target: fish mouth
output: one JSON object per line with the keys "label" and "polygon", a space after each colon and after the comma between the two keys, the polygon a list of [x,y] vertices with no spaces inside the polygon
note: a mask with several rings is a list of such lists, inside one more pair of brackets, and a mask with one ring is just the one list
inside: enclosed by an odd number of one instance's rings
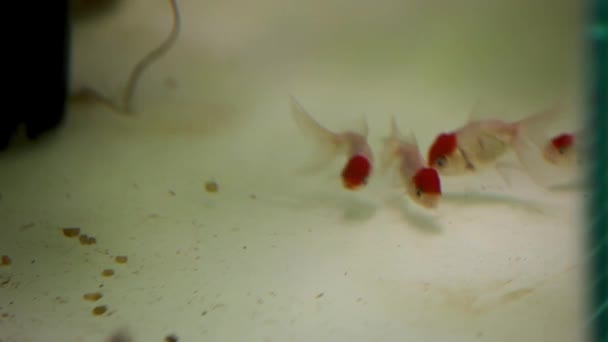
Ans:
{"label": "fish mouth", "polygon": [[422,205],[424,207],[428,209],[434,209],[438,207],[439,201],[442,195],[438,194],[425,194],[425,195],[418,199],[418,203]]}
{"label": "fish mouth", "polygon": [[343,180],[343,185],[346,189],[354,191],[354,190],[358,190],[362,185],[362,183],[356,183],[352,181],[344,179]]}

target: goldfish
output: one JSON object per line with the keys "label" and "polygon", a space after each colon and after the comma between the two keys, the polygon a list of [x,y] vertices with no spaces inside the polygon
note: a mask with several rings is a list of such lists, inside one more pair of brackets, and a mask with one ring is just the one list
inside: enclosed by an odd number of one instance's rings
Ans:
{"label": "goldfish", "polygon": [[471,119],[464,125],[453,131],[439,134],[428,149],[428,165],[438,170],[441,175],[451,176],[471,173],[492,166],[496,166],[498,159],[512,149],[520,160],[527,159],[532,152],[523,142],[531,135],[539,135],[535,129],[549,123],[557,112],[555,107],[535,113],[523,119],[513,122],[508,122],[496,119]]}
{"label": "goldfish", "polygon": [[391,119],[391,132],[390,136],[384,139],[384,147],[382,155],[382,169],[386,170],[394,161],[398,161],[399,165],[398,169],[401,180],[404,184],[407,195],[416,203],[428,209],[437,208],[441,194],[441,182],[438,172],[433,168],[427,167],[426,162],[420,152],[419,146],[415,137],[411,131],[408,137],[403,137],[398,128],[394,116]]}
{"label": "goldfish", "polygon": [[522,148],[533,153],[522,154],[519,158],[522,167],[520,170],[525,171],[537,184],[550,190],[567,188],[572,189],[577,187],[585,183],[579,168],[594,161],[589,154],[591,146],[590,135],[582,131],[576,132],[561,132],[557,134],[545,135],[534,135],[530,137],[525,141],[521,140]]}
{"label": "goldfish", "polygon": [[341,172],[341,178],[343,187],[348,190],[358,190],[367,185],[373,166],[373,154],[367,140],[368,132],[367,123],[364,121],[362,132],[356,132],[351,130],[347,130],[342,132],[333,132],[319,124],[292,96],[291,99],[291,109],[293,117],[298,127],[304,132],[312,136],[326,148],[332,158],[341,155],[346,156],[346,162]]}
{"label": "goldfish", "polygon": [[553,165],[561,167],[566,166],[571,166],[579,162],[580,152],[579,140],[574,133],[561,133],[549,139],[542,150],[544,160]]}

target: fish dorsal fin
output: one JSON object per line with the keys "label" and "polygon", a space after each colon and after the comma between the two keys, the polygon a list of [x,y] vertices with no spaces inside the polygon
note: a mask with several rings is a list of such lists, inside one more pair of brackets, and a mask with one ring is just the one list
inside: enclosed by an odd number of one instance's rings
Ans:
{"label": "fish dorsal fin", "polygon": [[407,133],[402,139],[406,142],[413,145],[418,149],[419,147],[418,141],[416,136],[414,132],[412,130],[408,130]]}
{"label": "fish dorsal fin", "polygon": [[388,136],[382,139],[383,146],[382,150],[380,154],[380,173],[384,174],[394,162],[399,148],[400,142],[400,134],[394,117],[391,117],[390,132]]}
{"label": "fish dorsal fin", "polygon": [[398,127],[396,120],[394,116],[391,116],[391,120],[390,137],[396,139],[401,139],[402,137],[402,135]]}
{"label": "fish dorsal fin", "polygon": [[355,121],[355,126],[354,128],[356,132],[364,136],[364,137],[368,137],[369,133],[369,127],[365,114],[361,114]]}
{"label": "fish dorsal fin", "polygon": [[408,131],[404,134],[400,131],[397,124],[394,116],[392,116],[391,119],[391,137],[396,138],[405,143],[410,144],[416,146],[417,149],[419,147],[418,142],[416,137],[412,130],[406,130]]}

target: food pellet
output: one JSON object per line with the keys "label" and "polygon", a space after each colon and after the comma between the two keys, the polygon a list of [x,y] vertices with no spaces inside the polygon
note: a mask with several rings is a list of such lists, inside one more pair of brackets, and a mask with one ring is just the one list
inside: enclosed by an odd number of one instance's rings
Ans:
{"label": "food pellet", "polygon": [[178,342],[178,340],[177,336],[173,335],[169,335],[165,337],[164,341],[167,342]]}
{"label": "food pellet", "polygon": [[115,262],[120,264],[124,264],[127,263],[128,258],[126,257],[128,256],[116,256],[115,258]]}
{"label": "food pellet", "polygon": [[12,264],[12,262],[11,258],[7,255],[2,255],[0,265],[7,266]]}
{"label": "food pellet", "polygon": [[205,189],[207,192],[214,193],[218,192],[219,188],[219,185],[214,181],[207,181],[205,185]]}
{"label": "food pellet", "polygon": [[93,315],[100,316],[98,315],[102,315],[107,311],[107,307],[106,305],[102,305],[100,306],[96,306],[92,311]]}
{"label": "food pellet", "polygon": [[92,301],[96,301],[103,297],[103,295],[99,292],[96,292],[92,293],[87,293],[83,295],[83,299],[85,300]]}
{"label": "food pellet", "polygon": [[114,270],[110,269],[107,269],[103,270],[101,274],[105,277],[109,277],[114,275]]}
{"label": "food pellet", "polygon": [[92,245],[96,244],[96,238],[91,236],[85,235],[87,234],[83,234],[79,236],[79,240],[82,245]]}
{"label": "food pellet", "polygon": [[79,235],[80,233],[80,228],[66,228],[62,229],[64,236],[69,237],[75,237]]}

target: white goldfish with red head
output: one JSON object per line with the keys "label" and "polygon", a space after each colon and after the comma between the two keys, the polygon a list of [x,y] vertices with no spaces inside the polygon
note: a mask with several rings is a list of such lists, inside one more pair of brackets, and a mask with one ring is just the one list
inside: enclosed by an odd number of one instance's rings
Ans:
{"label": "white goldfish with red head", "polygon": [[428,165],[438,170],[441,175],[460,175],[475,172],[490,166],[496,166],[497,161],[510,150],[514,151],[520,160],[525,160],[537,152],[530,149],[528,144],[522,143],[533,135],[539,135],[541,129],[552,121],[557,113],[557,107],[536,113],[518,121],[510,122],[494,119],[485,119],[471,120],[463,126],[451,132],[439,134],[429,148],[428,157]]}
{"label": "white goldfish with red head", "polygon": [[532,153],[522,154],[519,159],[524,169],[533,180],[538,184],[549,189],[577,189],[580,185],[584,187],[585,181],[582,176],[580,167],[593,160],[589,153],[591,136],[582,132],[567,132],[549,135],[537,135],[531,136],[523,147]]}
{"label": "white goldfish with red head", "polygon": [[542,153],[545,160],[551,164],[561,167],[571,166],[579,162],[581,157],[580,144],[580,140],[578,134],[570,133],[561,133],[549,139],[546,143],[542,150]]}
{"label": "white goldfish with red head", "polygon": [[398,168],[399,174],[404,185],[409,198],[418,204],[428,209],[437,207],[441,194],[441,182],[438,172],[434,169],[426,166],[426,163],[420,152],[415,136],[411,132],[408,138],[402,136],[393,117],[391,120],[391,135],[384,139],[384,149],[382,155],[382,168],[386,169],[395,161],[399,161]]}
{"label": "white goldfish with red head", "polygon": [[344,188],[350,190],[358,190],[366,185],[371,174],[373,162],[373,153],[367,141],[368,128],[366,122],[361,132],[348,131],[338,132],[333,132],[322,126],[291,96],[291,108],[294,120],[301,130],[313,136],[319,142],[324,145],[332,158],[341,155],[345,155],[347,159],[341,173],[341,178]]}

